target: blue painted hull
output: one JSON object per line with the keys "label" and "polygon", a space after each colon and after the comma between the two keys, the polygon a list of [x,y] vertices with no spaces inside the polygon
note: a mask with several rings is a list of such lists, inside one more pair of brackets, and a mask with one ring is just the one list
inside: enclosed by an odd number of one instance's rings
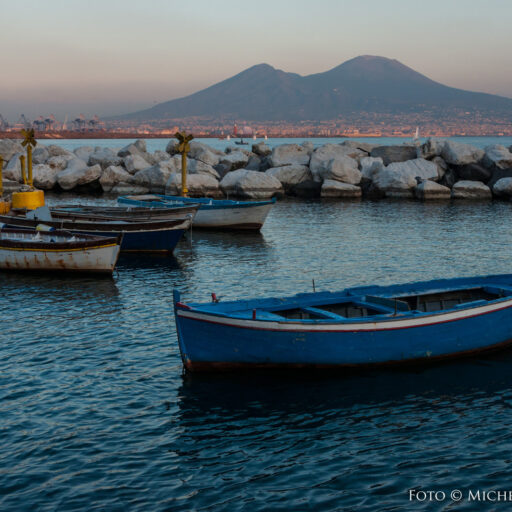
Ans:
{"label": "blue painted hull", "polygon": [[[170,229],[168,230],[130,232],[124,232],[121,247],[121,251],[154,252],[172,252],[182,237],[185,231],[184,229]],[[92,234],[102,236],[118,236],[120,232],[103,232],[93,231],[95,232],[80,231],[81,233]]]}
{"label": "blue painted hull", "polygon": [[[204,371],[243,368],[304,367],[360,367],[422,362],[467,355],[504,346],[512,342],[512,286],[507,296],[483,303],[479,300],[472,305],[450,309],[432,314],[416,312],[382,315],[376,322],[367,318],[342,321],[283,321],[259,320],[260,309],[254,309],[254,317],[248,317],[242,312],[212,314],[215,308],[211,305],[203,309],[197,305],[181,305],[178,295],[175,308],[178,337],[184,366],[189,370]],[[507,276],[507,287],[512,283],[512,276]],[[254,306],[261,307],[263,301],[254,301]],[[240,304],[251,306],[251,300]]]}

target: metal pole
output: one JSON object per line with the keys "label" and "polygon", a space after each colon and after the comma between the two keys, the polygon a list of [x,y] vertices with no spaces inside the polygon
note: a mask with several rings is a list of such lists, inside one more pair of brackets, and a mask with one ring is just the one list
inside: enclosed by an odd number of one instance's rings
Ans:
{"label": "metal pole", "polygon": [[29,144],[27,148],[27,156],[28,162],[27,160],[28,174],[28,184],[32,189],[33,185],[33,181],[32,162],[32,146]]}
{"label": "metal pole", "polygon": [[27,183],[27,181],[25,169],[25,157],[26,156],[22,155],[18,158],[20,158],[21,172],[22,179],[24,184],[26,185]]}
{"label": "metal pole", "polygon": [[182,180],[181,193],[182,197],[187,197],[188,193],[187,184],[187,152],[183,150],[182,155]]}
{"label": "metal pole", "polygon": [[0,200],[3,196],[3,179],[2,175],[3,167],[3,159],[0,155]]}

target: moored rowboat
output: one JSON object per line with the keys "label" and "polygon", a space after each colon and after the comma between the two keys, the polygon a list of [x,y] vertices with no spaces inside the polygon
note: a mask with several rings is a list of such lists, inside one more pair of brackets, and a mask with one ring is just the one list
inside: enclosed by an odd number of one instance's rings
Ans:
{"label": "moored rowboat", "polygon": [[182,302],[178,290],[174,292],[175,315],[180,351],[185,368],[194,371],[229,370],[245,368],[306,368],[359,367],[424,362],[453,357],[460,357],[499,348],[512,343],[512,275],[452,279],[390,286],[372,286],[348,289],[334,293],[328,292],[301,294],[292,297],[189,304]]}
{"label": "moored rowboat", "polygon": [[56,231],[47,232],[18,229],[4,228],[0,229],[0,268],[6,270],[57,271],[91,272],[98,273],[112,273],[114,269],[120,250],[121,237],[110,238],[85,235],[75,235],[68,232]]}
{"label": "moored rowboat", "polygon": [[165,207],[172,208],[185,204],[199,203],[199,209],[193,221],[193,226],[198,228],[258,230],[262,227],[276,199],[265,201],[247,201],[217,200],[209,198],[189,198],[178,196],[169,196],[153,194],[146,195],[124,196],[118,198],[118,204],[159,208]]}
{"label": "moored rowboat", "polygon": [[12,227],[23,227],[33,229],[42,222],[50,227],[72,231],[78,233],[102,236],[112,236],[123,235],[121,250],[126,251],[149,252],[172,252],[186,230],[190,228],[191,222],[191,217],[184,218],[143,221],[124,219],[103,220],[93,218],[85,219],[81,218],[57,217],[49,216],[46,208],[40,208],[26,214],[22,212],[13,210],[7,215],[0,215],[0,221]]}

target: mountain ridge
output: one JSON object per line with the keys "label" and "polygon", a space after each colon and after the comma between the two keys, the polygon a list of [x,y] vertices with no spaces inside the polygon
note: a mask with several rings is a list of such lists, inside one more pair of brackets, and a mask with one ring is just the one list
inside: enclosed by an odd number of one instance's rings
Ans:
{"label": "mountain ridge", "polygon": [[382,113],[396,113],[419,112],[431,109],[459,108],[468,110],[501,111],[512,112],[512,98],[454,88],[435,81],[396,60],[378,56],[364,55],[346,61],[327,71],[303,76],[278,69],[266,63],[256,64],[235,75],[185,97],[160,103],[150,108],[112,118],[119,120],[181,119],[191,117],[227,118],[266,121],[292,121],[334,119],[340,116],[359,111]]}

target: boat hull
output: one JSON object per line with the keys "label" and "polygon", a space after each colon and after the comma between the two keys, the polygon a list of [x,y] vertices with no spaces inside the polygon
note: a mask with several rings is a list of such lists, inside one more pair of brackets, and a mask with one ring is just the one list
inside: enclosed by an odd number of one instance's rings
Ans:
{"label": "boat hull", "polygon": [[112,274],[119,254],[119,245],[113,244],[77,250],[66,250],[30,249],[16,250],[11,248],[7,249],[0,247],[0,268],[4,270],[43,271],[55,271],[77,272],[100,273]]}
{"label": "boat hull", "polygon": [[[175,305],[175,314],[179,345],[184,366],[191,371],[217,371],[242,369],[289,368],[359,368],[427,363],[452,358],[464,357],[487,351],[499,349],[512,344],[512,295],[491,302],[479,301],[478,304],[430,314],[415,312],[375,321],[368,317],[357,321],[333,322],[329,321],[311,322],[258,320],[256,308],[252,320],[237,312],[230,316],[214,314],[181,304],[178,299]],[[508,282],[508,294],[511,289]]]}
{"label": "boat hull", "polygon": [[135,195],[117,198],[120,205],[145,206],[159,208],[167,206],[172,209],[181,204],[199,203],[199,209],[193,220],[193,227],[204,229],[243,230],[257,230],[261,229],[272,207],[275,203],[275,199],[267,201],[244,201],[216,200],[205,198],[187,198],[176,196],[146,195],[141,197],[145,200],[137,200]]}

